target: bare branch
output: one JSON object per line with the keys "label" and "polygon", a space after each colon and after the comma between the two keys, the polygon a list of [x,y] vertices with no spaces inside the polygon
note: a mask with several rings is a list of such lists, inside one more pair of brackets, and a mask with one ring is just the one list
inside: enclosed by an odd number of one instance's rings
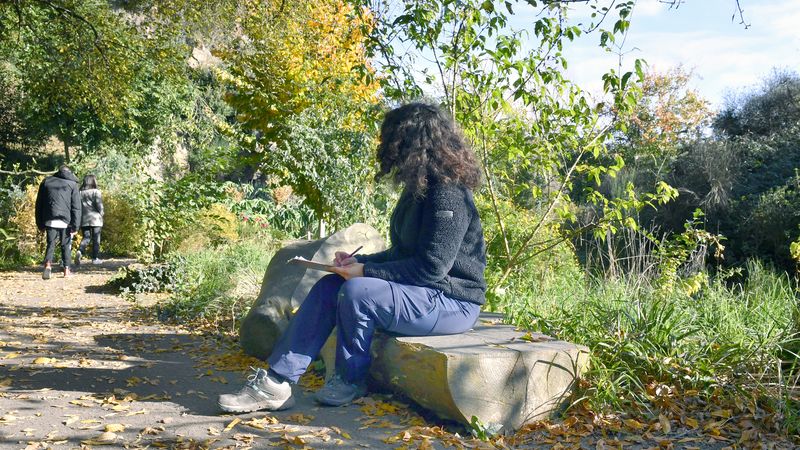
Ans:
{"label": "bare branch", "polygon": [[0,175],[18,176],[42,175],[47,176],[52,175],[56,173],[56,170],[50,171],[42,171],[34,169],[30,169],[18,171],[11,171],[0,169]]}

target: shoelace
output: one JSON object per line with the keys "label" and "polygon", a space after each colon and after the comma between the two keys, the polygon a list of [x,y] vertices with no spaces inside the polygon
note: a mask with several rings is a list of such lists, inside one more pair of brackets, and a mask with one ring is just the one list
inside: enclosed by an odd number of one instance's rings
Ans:
{"label": "shoelace", "polygon": [[273,397],[272,393],[265,391],[258,387],[257,383],[262,379],[267,377],[267,371],[259,368],[255,368],[251,366],[249,368],[255,372],[248,375],[248,376],[246,385],[259,393],[268,397]]}
{"label": "shoelace", "polygon": [[259,368],[255,368],[251,365],[250,368],[254,373],[249,374],[247,380],[247,385],[251,385],[256,382],[259,378],[260,373],[264,370]]}

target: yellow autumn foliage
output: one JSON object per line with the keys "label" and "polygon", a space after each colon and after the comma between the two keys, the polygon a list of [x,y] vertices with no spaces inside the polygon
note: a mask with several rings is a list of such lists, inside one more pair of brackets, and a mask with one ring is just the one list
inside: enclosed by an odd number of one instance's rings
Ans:
{"label": "yellow autumn foliage", "polygon": [[[377,100],[378,82],[365,80],[357,74],[360,67],[369,70],[363,43],[364,27],[370,18],[359,19],[352,6],[337,0],[312,0],[305,2],[286,2],[255,0],[247,0],[240,5],[244,11],[239,20],[241,34],[239,44],[217,53],[226,63],[225,69],[218,68],[218,75],[232,86],[234,91],[226,100],[237,109],[239,121],[249,128],[260,131],[274,143],[285,119],[313,105],[322,105],[344,99],[351,102],[371,104]],[[354,118],[349,125],[358,128],[358,120]]]}

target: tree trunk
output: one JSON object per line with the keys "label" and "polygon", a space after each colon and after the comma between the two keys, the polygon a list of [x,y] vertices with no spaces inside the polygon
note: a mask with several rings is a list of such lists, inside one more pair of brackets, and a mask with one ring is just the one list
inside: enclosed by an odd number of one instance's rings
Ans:
{"label": "tree trunk", "polygon": [[65,163],[68,164],[71,162],[70,149],[68,142],[67,142],[66,138],[63,138],[64,148],[65,159]]}

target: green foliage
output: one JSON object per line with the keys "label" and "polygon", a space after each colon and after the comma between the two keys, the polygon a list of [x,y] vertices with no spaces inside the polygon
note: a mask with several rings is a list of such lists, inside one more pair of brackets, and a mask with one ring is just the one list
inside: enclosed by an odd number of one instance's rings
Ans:
{"label": "green foliage", "polygon": [[139,220],[139,211],[126,195],[121,192],[110,192],[106,191],[103,195],[103,199],[105,214],[101,248],[104,253],[117,256],[128,256],[137,255],[145,238],[145,232]]}
{"label": "green foliage", "polygon": [[800,165],[800,94],[800,78],[795,74],[778,73],[769,78],[761,89],[733,99],[715,119],[715,135],[687,146],[684,152],[674,158],[668,181],[683,193],[677,203],[664,209],[655,219],[674,230],[699,207],[706,212],[707,228],[717,230],[729,239],[727,258],[728,264],[741,264],[744,260],[754,257],[764,258],[787,269],[792,268],[788,245],[798,237],[797,195],[798,181],[796,170]]}
{"label": "green foliage", "polygon": [[585,377],[589,384],[582,394],[597,410],[617,410],[632,402],[651,407],[659,396],[674,390],[700,389],[704,392],[735,392],[741,390],[767,393],[766,385],[779,375],[782,352],[796,340],[797,326],[794,320],[798,311],[792,283],[784,276],[776,274],[755,262],[748,266],[749,277],[745,283],[728,286],[723,278],[714,279],[708,287],[692,296],[676,290],[667,296],[639,280],[590,280],[585,283],[575,283],[572,273],[563,274],[564,279],[525,296],[509,306],[516,324],[588,346],[590,350],[590,368]]}
{"label": "green foliage", "polygon": [[384,193],[373,181],[375,169],[372,163],[374,142],[366,132],[348,130],[343,123],[344,117],[335,117],[327,121],[314,110],[308,109],[290,122],[287,140],[273,148],[262,166],[270,173],[279,175],[280,182],[292,186],[295,193],[302,196],[304,204],[313,211],[316,217],[330,224],[334,230],[358,222],[375,223],[386,214],[385,204],[382,212],[376,205]]}
{"label": "green foliage", "polygon": [[137,294],[156,293],[168,293],[176,291],[186,284],[187,280],[185,274],[181,269],[185,262],[183,258],[177,255],[172,257],[166,262],[160,264],[127,266],[121,269],[120,273],[108,282],[108,286],[119,289],[122,295],[133,299]]}
{"label": "green foliage", "polygon": [[260,289],[263,275],[270,260],[276,249],[276,242],[266,239],[240,241],[215,249],[208,249],[183,255],[179,258],[173,258],[169,263],[175,265],[185,283],[172,287],[172,294],[169,299],[158,307],[159,316],[163,319],[172,320],[184,323],[189,321],[235,332],[238,328],[237,324],[246,314]]}
{"label": "green foliage", "polygon": [[38,191],[38,184],[31,184],[23,188],[15,186],[11,192],[7,201],[10,214],[6,217],[5,225],[8,229],[7,233],[11,233],[15,239],[6,241],[3,245],[6,249],[4,258],[15,263],[26,265],[43,259],[45,242],[44,238],[37,229],[35,218],[35,204]]}
{"label": "green foliage", "polygon": [[56,2],[4,2],[0,7],[0,55],[18,74],[19,88],[24,94],[19,109],[28,127],[47,136],[57,136],[65,146],[65,157],[70,160],[70,147],[81,146],[87,151],[105,140],[123,140],[147,143],[154,141],[154,130],[162,130],[165,123],[174,123],[170,118],[179,115],[186,104],[186,84],[181,72],[184,49],[173,39],[141,29],[113,10],[108,2],[63,0]]}

